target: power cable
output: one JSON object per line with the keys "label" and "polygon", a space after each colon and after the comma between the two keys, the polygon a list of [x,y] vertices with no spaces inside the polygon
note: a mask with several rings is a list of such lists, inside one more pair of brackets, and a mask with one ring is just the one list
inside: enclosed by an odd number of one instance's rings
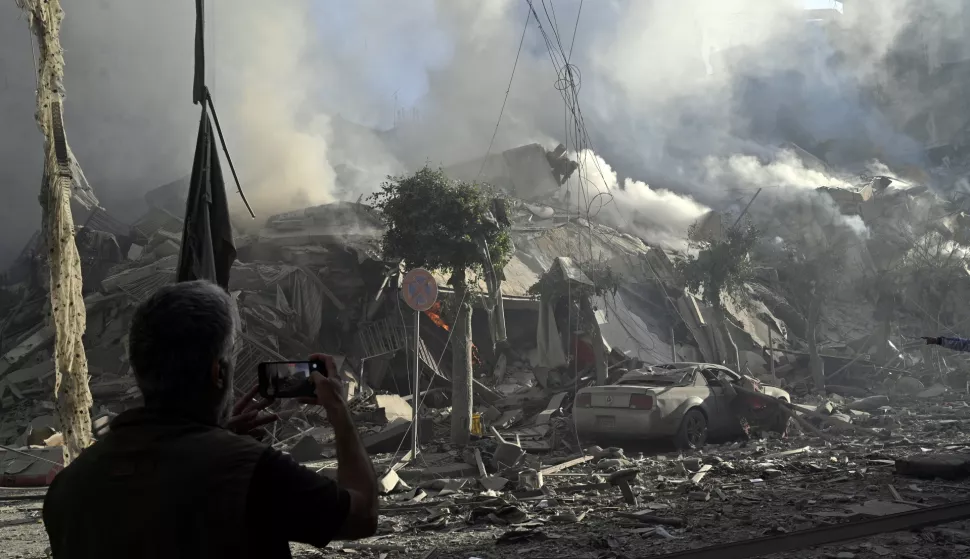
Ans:
{"label": "power cable", "polygon": [[515,58],[508,85],[501,107],[495,127],[479,172],[477,180],[480,179],[489,156],[501,122],[510,92],[511,87],[524,42],[524,40],[530,19],[527,13]]}
{"label": "power cable", "polygon": [[576,20],[574,27],[572,39],[570,44],[569,55],[567,58],[567,64],[571,58],[576,37],[580,18],[582,12],[583,4],[583,0],[580,0]]}

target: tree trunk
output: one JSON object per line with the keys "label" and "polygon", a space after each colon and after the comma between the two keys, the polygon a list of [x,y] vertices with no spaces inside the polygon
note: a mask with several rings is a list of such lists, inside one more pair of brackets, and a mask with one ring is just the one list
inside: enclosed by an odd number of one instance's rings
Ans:
{"label": "tree trunk", "polygon": [[806,336],[808,344],[810,368],[816,393],[821,394],[825,394],[825,386],[824,363],[819,355],[816,336],[817,327],[820,320],[821,308],[821,299],[816,297],[812,300],[808,315]]}
{"label": "tree trunk", "polygon": [[470,304],[464,301],[466,288],[463,276],[460,281],[455,283],[455,296],[456,302],[463,302],[457,310],[451,339],[453,357],[451,374],[452,379],[451,443],[458,445],[466,445],[469,441],[473,402],[472,337]]}
{"label": "tree trunk", "polygon": [[507,333],[506,320],[504,310],[504,300],[502,292],[501,280],[496,279],[494,295],[495,299],[495,306],[494,310],[495,320],[495,330],[496,350],[497,354],[505,354],[510,348],[507,337]]}

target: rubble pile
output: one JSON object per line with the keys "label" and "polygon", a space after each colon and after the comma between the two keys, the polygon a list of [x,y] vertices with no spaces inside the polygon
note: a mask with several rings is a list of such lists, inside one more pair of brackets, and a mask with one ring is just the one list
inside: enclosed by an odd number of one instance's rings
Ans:
{"label": "rubble pile", "polygon": [[[819,432],[790,432],[786,438],[757,434],[746,440],[709,445],[700,452],[670,452],[669,446],[628,443],[622,447],[576,446],[575,436],[558,426],[565,410],[552,408],[563,399],[546,391],[547,408],[508,427],[488,429],[464,450],[432,442],[415,458],[399,453],[374,456],[383,489],[380,534],[365,541],[333,546],[371,555],[435,552],[440,557],[502,556],[506,545],[514,545],[514,553],[564,554],[573,557],[640,556],[694,548],[715,541],[731,541],[786,533],[915,510],[966,498],[970,491],[970,444],[954,440],[970,423],[970,405],[965,398],[946,395],[915,397],[878,396],[855,400],[835,397],[799,406],[834,419],[809,418]],[[951,528],[930,528],[918,533],[894,533],[820,550],[813,557],[848,557],[945,557],[970,550],[970,532]],[[496,406],[535,405],[536,396],[498,402]],[[318,461],[308,465],[326,470],[337,467],[335,461]]]}
{"label": "rubble pile", "polygon": [[[928,189],[887,177],[860,177],[855,189],[828,187],[793,196],[765,195],[763,209],[753,203],[749,216],[762,231],[765,245],[749,254],[758,272],[746,286],[750,304],[725,303],[723,333],[717,331],[718,313],[685,287],[675,266],[685,253],[647,243],[636,235],[595,223],[567,210],[568,178],[575,170],[562,153],[534,144],[444,170],[455,178],[473,180],[479,175],[508,194],[515,252],[504,271],[500,298],[482,278],[475,278],[472,336],[475,349],[473,443],[464,449],[449,446],[450,330],[439,305],[419,315],[421,338],[414,339],[414,314],[399,301],[403,265],[380,258],[381,221],[367,205],[342,202],[272,216],[258,229],[237,228],[237,258],[228,285],[242,320],[236,343],[236,390],[252,387],[258,362],[298,359],[319,351],[341,356],[338,363],[364,444],[375,459],[383,487],[381,532],[372,539],[342,546],[365,556],[435,551],[441,556],[497,556],[496,544],[520,554],[542,549],[544,556],[622,557],[700,547],[704,543],[778,534],[951,502],[969,492],[970,452],[963,436],[970,418],[966,355],[928,349],[920,335],[957,335],[970,330],[970,278],[963,243],[968,216],[958,201],[944,200]],[[181,237],[186,180],[150,191],[147,212],[129,225],[98,207],[77,221],[88,329],[85,335],[97,432],[101,433],[112,416],[141,403],[127,360],[126,330],[135,305],[173,279]],[[0,284],[0,487],[35,486],[47,484],[59,467],[58,427],[52,419],[52,331],[47,323],[42,247],[35,236]],[[671,453],[669,440],[647,444],[644,431],[616,429],[627,441],[585,440],[572,419],[591,387],[617,387],[649,409],[659,407],[651,388],[666,371],[694,370],[696,383],[719,398],[716,369],[724,364],[760,391],[768,410],[796,418],[770,433],[757,421],[742,435]],[[826,295],[811,345],[806,307],[795,299],[785,270],[775,265],[772,243],[796,241],[808,245],[847,244],[848,280]],[[283,419],[268,434],[267,442],[325,473],[336,467],[332,431],[321,412],[283,400],[274,404]],[[970,550],[970,531],[935,529],[882,536],[824,552],[836,557],[945,557],[945,549]],[[714,211],[699,222],[694,234],[716,241],[738,216]],[[730,410],[704,419],[711,430],[742,420]],[[825,387],[815,386],[810,368],[814,350],[822,364]],[[413,410],[417,409],[420,454],[410,457]],[[499,308],[505,314],[505,339],[499,341],[494,323]],[[415,350],[421,369],[418,390],[411,386]],[[443,275],[437,279],[444,304],[452,293]]]}

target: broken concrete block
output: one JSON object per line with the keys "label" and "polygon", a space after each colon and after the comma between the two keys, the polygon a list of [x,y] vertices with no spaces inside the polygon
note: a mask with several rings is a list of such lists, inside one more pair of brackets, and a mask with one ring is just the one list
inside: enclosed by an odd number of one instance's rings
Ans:
{"label": "broken concrete block", "polygon": [[884,395],[876,395],[854,401],[848,405],[849,410],[866,411],[874,411],[881,407],[889,404],[889,398]]}
{"label": "broken concrete block", "polygon": [[897,392],[906,395],[913,395],[923,391],[925,387],[922,382],[917,379],[910,377],[902,377],[897,382],[895,386]]}
{"label": "broken concrete block", "polygon": [[833,419],[837,420],[846,424],[852,424],[852,419],[849,415],[841,413],[836,413],[829,416]]}
{"label": "broken concrete block", "polygon": [[816,408],[815,412],[825,415],[832,415],[835,410],[835,405],[830,401],[826,401],[819,404]]}
{"label": "broken concrete block", "polygon": [[[362,442],[370,454],[391,453],[410,444],[411,438],[410,421],[398,419],[394,422],[389,423],[382,431],[364,436]],[[424,443],[430,441],[433,434],[433,422],[431,418],[421,418],[419,422],[419,442]],[[402,438],[404,441],[402,447]]]}
{"label": "broken concrete block", "polygon": [[460,492],[465,485],[469,481],[466,479],[452,479],[446,481],[444,486],[439,493],[438,496],[444,496],[455,493]]}
{"label": "broken concrete block", "polygon": [[604,449],[594,445],[587,450],[587,454],[592,455],[594,460],[611,459],[624,459],[626,458],[624,450],[618,447],[611,447]]}
{"label": "broken concrete block", "polygon": [[379,479],[379,482],[381,494],[389,494],[396,488],[401,481],[396,471],[392,469],[386,474]]}
{"label": "broken concrete block", "polygon": [[536,416],[535,423],[537,425],[547,425],[554,414],[559,412],[563,401],[567,394],[566,392],[560,392],[552,397],[545,409]]}
{"label": "broken concrete block", "polygon": [[920,398],[932,398],[941,396],[947,392],[946,386],[938,383],[915,395]]}
{"label": "broken concrete block", "polygon": [[529,469],[519,473],[519,488],[525,490],[536,490],[541,489],[544,483],[542,473],[533,469]]}
{"label": "broken concrete block", "polygon": [[896,474],[927,479],[939,478],[949,480],[956,480],[970,477],[970,455],[923,455],[897,459],[895,463]]}
{"label": "broken concrete block", "polygon": [[411,421],[413,413],[413,407],[399,395],[390,394],[388,395],[376,395],[375,398],[376,407],[383,409],[385,417],[388,422],[393,422],[397,419],[402,419],[407,421]]}
{"label": "broken concrete block", "polygon": [[495,450],[493,456],[493,466],[495,470],[500,471],[505,469],[514,467],[522,460],[526,453],[520,446],[514,444],[503,442],[499,442]]}
{"label": "broken concrete block", "polygon": [[487,490],[499,491],[504,488],[507,484],[509,480],[500,476],[488,476],[480,478],[479,483]]}

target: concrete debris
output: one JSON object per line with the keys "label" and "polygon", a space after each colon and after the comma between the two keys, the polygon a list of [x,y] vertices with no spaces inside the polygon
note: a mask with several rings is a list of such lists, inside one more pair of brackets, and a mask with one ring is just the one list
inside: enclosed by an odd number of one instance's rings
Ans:
{"label": "concrete debris", "polygon": [[[485,297],[473,311],[475,437],[465,449],[446,445],[450,416],[451,360],[447,326],[440,306],[420,315],[420,386],[412,391],[414,341],[399,316],[400,265],[380,258],[381,219],[364,204],[341,202],[272,216],[240,241],[229,287],[240,308],[236,385],[241,392],[252,386],[259,361],[300,359],[319,350],[338,354],[356,424],[381,476],[381,540],[343,548],[359,554],[462,548],[451,556],[493,556],[496,542],[518,555],[543,545],[544,555],[599,557],[645,556],[694,548],[710,540],[776,536],[951,502],[970,490],[970,447],[964,435],[970,427],[970,358],[921,344],[917,336],[940,336],[970,322],[970,275],[962,256],[930,255],[929,248],[970,245],[970,216],[963,201],[945,201],[928,189],[871,177],[785,198],[765,191],[748,214],[769,238],[812,248],[848,245],[843,284],[826,297],[813,337],[803,287],[768,242],[748,255],[756,276],[746,284],[747,305],[724,304],[723,317],[683,284],[677,266],[686,253],[648,244],[631,230],[618,230],[566,211],[564,180],[576,170],[563,148],[550,151],[535,143],[446,169],[453,177],[485,181],[509,194],[514,252],[502,275],[507,341],[494,341],[493,310]],[[148,212],[126,227],[107,226],[105,216],[89,219],[78,242],[87,260],[84,287],[95,438],[105,435],[112,417],[141,403],[126,357],[126,331],[134,306],[174,278],[184,200],[176,187],[150,192]],[[36,241],[0,282],[0,446],[0,486],[48,484],[59,468],[58,427],[52,423],[53,337],[45,322],[43,282],[36,279]],[[335,474],[333,435],[323,412],[278,401],[273,411],[286,412],[266,442],[324,473]],[[917,535],[906,532],[821,552],[825,556],[939,556],[955,536],[926,531]],[[574,244],[580,236],[619,279],[614,294],[589,294],[597,271],[581,263]],[[722,240],[736,217],[717,210],[704,215],[693,232],[696,241]],[[546,277],[572,287],[572,297],[529,291]],[[418,410],[420,455],[410,456],[413,410]],[[830,173],[827,161],[798,148],[800,156]],[[970,174],[970,155],[943,171]],[[812,365],[821,363],[825,386],[815,387]],[[859,241],[845,222],[867,230],[866,241]],[[440,277],[441,300],[451,296],[446,277]],[[940,267],[951,260],[960,265],[945,274]],[[663,435],[647,444],[647,430]]]}
{"label": "concrete debris", "polygon": [[857,400],[851,403],[847,406],[849,410],[864,411],[873,411],[885,406],[889,405],[890,402],[888,397],[884,395],[877,395]]}

